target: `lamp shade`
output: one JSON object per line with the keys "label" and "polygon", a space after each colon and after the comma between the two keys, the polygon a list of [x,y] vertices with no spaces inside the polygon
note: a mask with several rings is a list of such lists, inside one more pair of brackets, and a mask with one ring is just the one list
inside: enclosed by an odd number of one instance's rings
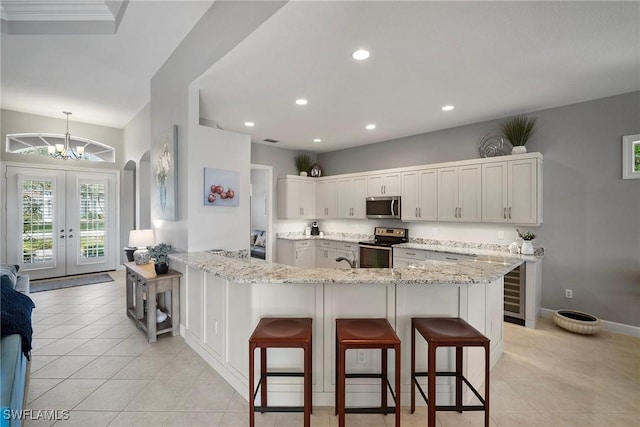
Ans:
{"label": "lamp shade", "polygon": [[131,230],[129,237],[129,246],[134,247],[141,248],[145,248],[149,246],[153,246],[155,243],[154,232],[150,229],[143,230]]}

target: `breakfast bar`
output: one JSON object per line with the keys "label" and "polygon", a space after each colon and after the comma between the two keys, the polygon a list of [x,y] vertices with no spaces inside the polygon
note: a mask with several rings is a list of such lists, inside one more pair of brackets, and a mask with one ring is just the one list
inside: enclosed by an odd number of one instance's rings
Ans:
{"label": "breakfast bar", "polygon": [[[503,352],[503,276],[524,261],[516,258],[502,257],[483,257],[481,261],[445,262],[431,260],[402,268],[366,269],[300,268],[246,257],[246,253],[225,253],[221,251],[171,254],[171,268],[183,273],[185,279],[181,291],[181,330],[186,342],[229,382],[248,401],[248,340],[252,330],[262,317],[308,317],[313,319],[313,403],[318,406],[333,406],[335,383],[335,319],[361,317],[387,319],[401,340],[403,349],[401,358],[402,404],[409,405],[411,317],[446,316],[463,318],[491,340],[491,367],[495,364]],[[300,379],[284,378],[269,384],[269,403],[277,405],[301,405],[303,393]],[[361,378],[347,384],[347,402],[352,405],[371,405],[378,398],[379,382]],[[380,368],[380,354],[371,350],[358,350],[347,353],[347,369],[351,372],[370,372]],[[302,370],[301,355],[292,349],[270,349],[269,360],[275,368],[285,370]],[[465,357],[464,373],[472,382],[481,383],[483,378],[483,355],[471,349]],[[450,369],[455,359],[454,352],[443,349],[437,356],[437,368]],[[444,384],[438,388],[438,399],[447,399],[452,387]],[[426,356],[418,360],[418,369],[425,369]],[[426,355],[426,344],[421,344],[416,353]]]}

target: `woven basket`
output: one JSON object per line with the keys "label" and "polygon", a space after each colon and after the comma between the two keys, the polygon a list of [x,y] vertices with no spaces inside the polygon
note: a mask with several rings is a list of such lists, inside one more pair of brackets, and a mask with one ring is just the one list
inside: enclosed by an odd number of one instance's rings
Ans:
{"label": "woven basket", "polygon": [[581,334],[596,334],[602,327],[601,320],[590,314],[578,311],[566,309],[554,311],[553,319],[556,325],[571,332]]}

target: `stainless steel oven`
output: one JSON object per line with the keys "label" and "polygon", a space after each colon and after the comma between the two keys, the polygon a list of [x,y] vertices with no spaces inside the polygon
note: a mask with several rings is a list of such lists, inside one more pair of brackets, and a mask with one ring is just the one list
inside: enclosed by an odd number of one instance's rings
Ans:
{"label": "stainless steel oven", "polygon": [[396,244],[408,242],[408,229],[375,227],[374,240],[359,242],[360,254],[359,260],[360,268],[393,268],[393,255],[392,246]]}

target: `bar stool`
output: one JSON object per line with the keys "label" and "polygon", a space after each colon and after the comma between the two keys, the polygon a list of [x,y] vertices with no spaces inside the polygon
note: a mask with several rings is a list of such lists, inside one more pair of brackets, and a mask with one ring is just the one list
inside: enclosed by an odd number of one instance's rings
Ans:
{"label": "bar stool", "polygon": [[[337,424],[341,427],[345,426],[345,413],[380,413],[384,414],[395,413],[395,426],[400,427],[400,388],[401,366],[400,341],[387,319],[375,319],[361,318],[359,319],[336,319],[336,369],[335,414],[339,416]],[[346,408],[345,395],[346,378],[381,378],[381,406],[373,408]],[[346,374],[346,352],[350,349],[381,349],[381,374],[368,373]],[[392,348],[395,352],[395,395],[387,376],[387,350]],[[391,393],[396,405],[389,407],[387,406],[387,387]]]}
{"label": "bar stool", "polygon": [[[427,426],[436,427],[436,410],[445,411],[485,411],[484,425],[489,427],[489,404],[490,340],[474,328],[464,320],[459,318],[411,318],[411,344],[412,348],[411,361],[411,413],[415,413],[415,388],[417,387],[420,393],[427,404]],[[484,347],[485,353],[485,382],[484,399],[462,374],[463,362],[463,347]],[[436,405],[436,376],[448,376],[456,378],[455,405]],[[436,351],[438,347],[456,347],[456,372],[436,372]],[[416,329],[428,343],[427,372],[415,372],[415,335]],[[462,385],[463,381],[480,401],[481,405],[462,405]],[[427,396],[416,379],[427,375]]]}
{"label": "bar stool", "polygon": [[[250,427],[255,426],[255,412],[304,412],[304,427],[310,427],[310,416],[312,412],[312,318],[262,318],[259,322],[249,340],[249,401]],[[304,377],[304,406],[267,406],[267,377]],[[267,348],[302,348],[304,353],[304,372],[267,372]],[[259,383],[254,392],[254,353],[256,348],[260,348],[261,370]],[[260,388],[261,394],[261,406],[255,406],[255,399]]]}

